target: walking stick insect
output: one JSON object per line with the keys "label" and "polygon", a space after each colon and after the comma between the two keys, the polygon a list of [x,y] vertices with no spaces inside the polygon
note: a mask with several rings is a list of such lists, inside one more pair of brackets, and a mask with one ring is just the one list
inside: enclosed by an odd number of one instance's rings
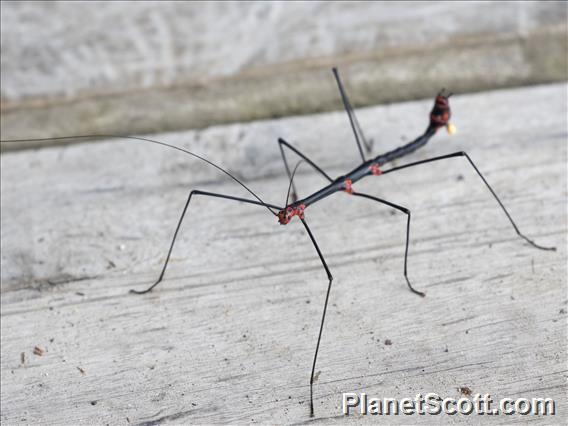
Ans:
{"label": "walking stick insect", "polygon": [[[313,388],[317,360],[333,279],[332,274],[305,217],[306,209],[317,202],[338,192],[343,192],[379,203],[404,213],[407,217],[403,275],[410,290],[423,298],[426,294],[414,288],[408,277],[407,263],[409,247],[411,211],[405,207],[371,195],[354,191],[353,184],[368,176],[378,176],[433,162],[460,157],[464,157],[494,198],[510,222],[516,233],[533,247],[544,250],[555,250],[555,247],[544,247],[537,244],[520,232],[516,224],[497,195],[467,153],[461,151],[413,162],[383,170],[382,167],[393,161],[404,157],[427,144],[440,128],[446,127],[450,133],[453,128],[449,121],[451,114],[449,100],[451,93],[446,95],[443,90],[436,96],[429,118],[429,123],[424,133],[411,142],[370,159],[365,158],[372,151],[372,140],[366,139],[345,91],[338,72],[334,67],[333,72],[338,86],[344,107],[347,113],[362,163],[347,174],[333,179],[320,167],[296,148],[281,138],[277,140],[289,181],[288,195],[284,206],[279,206],[265,202],[246,185],[226,170],[199,155],[182,148],[152,139],[134,136],[110,135],[91,135],[41,139],[9,141],[1,142],[15,142],[63,139],[119,138],[144,141],[168,147],[185,153],[206,162],[228,176],[239,184],[252,195],[254,199],[193,189],[189,194],[176,227],[161,271],[157,280],[145,290],[129,290],[136,294],[144,294],[153,290],[163,279],[181,226],[193,197],[202,196],[235,201],[265,208],[274,215],[280,225],[287,225],[296,215],[302,223],[327,275],[328,283],[310,377],[310,416],[314,417]],[[291,171],[285,151],[285,147],[297,155],[328,181],[327,185],[307,197],[299,199],[294,181],[295,169]],[[287,200],[291,194],[291,203]]]}

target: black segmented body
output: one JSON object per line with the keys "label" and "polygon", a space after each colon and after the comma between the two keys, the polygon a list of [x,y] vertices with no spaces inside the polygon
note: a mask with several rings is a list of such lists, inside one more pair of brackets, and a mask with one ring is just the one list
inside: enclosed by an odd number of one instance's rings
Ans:
{"label": "black segmented body", "polygon": [[425,145],[436,132],[436,127],[432,125],[428,127],[425,133],[413,141],[405,145],[383,154],[379,155],[375,158],[364,162],[359,166],[347,174],[336,178],[333,182],[309,196],[301,200],[296,201],[293,206],[303,205],[307,207],[312,204],[337,192],[346,190],[345,182],[350,180],[352,184],[373,173],[370,167],[374,164],[381,166],[398,158],[404,157],[412,152]]}

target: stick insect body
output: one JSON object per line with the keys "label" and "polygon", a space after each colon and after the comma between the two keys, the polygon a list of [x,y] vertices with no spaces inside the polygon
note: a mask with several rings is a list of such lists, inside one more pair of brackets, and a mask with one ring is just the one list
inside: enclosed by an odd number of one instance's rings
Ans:
{"label": "stick insect body", "polygon": [[[276,218],[281,225],[287,225],[296,215],[303,225],[316,251],[328,278],[328,283],[310,377],[310,416],[314,417],[313,394],[313,386],[317,359],[333,280],[333,276],[305,218],[306,209],[317,202],[338,192],[344,192],[382,204],[402,212],[407,216],[406,237],[403,274],[410,291],[424,298],[425,293],[415,289],[408,278],[407,265],[410,236],[410,226],[411,212],[407,208],[365,193],[356,192],[352,187],[355,183],[368,176],[378,176],[433,162],[460,157],[464,157],[491,193],[505,214],[518,235],[535,248],[554,251],[555,247],[544,247],[537,244],[520,232],[516,224],[497,195],[466,152],[460,151],[382,170],[383,165],[408,155],[427,144],[440,128],[445,127],[452,134],[454,129],[449,120],[451,116],[449,101],[451,94],[445,95],[443,90],[436,96],[433,109],[430,114],[429,124],[424,133],[411,142],[395,149],[379,155],[371,159],[366,159],[365,154],[371,152],[373,141],[365,138],[343,86],[338,72],[334,67],[333,72],[351,125],[362,161],[360,165],[345,175],[333,179],[320,167],[296,148],[281,138],[278,141],[285,167],[290,181],[288,195],[292,194],[292,202],[288,204],[288,198],[284,207],[266,203],[241,181],[224,169],[210,161],[188,150],[156,140],[134,136],[110,135],[94,135],[11,141],[1,142],[15,142],[62,139],[89,139],[100,137],[134,139],[161,145],[178,150],[204,161],[224,173],[239,184],[252,195],[254,199],[245,198],[199,190],[192,190],[189,194],[176,228],[163,266],[157,281],[145,290],[131,290],[131,293],[142,294],[150,292],[163,280],[180,228],[192,199],[197,196],[204,196],[246,203],[267,208]],[[284,147],[297,155],[328,181],[327,186],[304,198],[298,199],[294,178],[295,170],[290,170]]]}

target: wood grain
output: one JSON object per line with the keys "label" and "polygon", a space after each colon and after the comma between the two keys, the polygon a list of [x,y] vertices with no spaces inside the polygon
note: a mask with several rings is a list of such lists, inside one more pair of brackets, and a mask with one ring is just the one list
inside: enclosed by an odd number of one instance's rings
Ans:
{"label": "wood grain", "polygon": [[[284,228],[262,208],[202,198],[196,199],[183,226],[165,281],[152,293],[141,297],[128,294],[130,288],[142,289],[157,277],[176,221],[190,189],[195,188],[247,196],[239,187],[193,159],[150,144],[107,142],[2,154],[1,423],[24,424],[302,423],[309,422],[309,374],[326,286],[325,274],[311,244],[297,220]],[[409,207],[413,215],[409,273],[416,287],[428,293],[424,300],[407,291],[402,273],[405,219],[380,205],[338,194],[307,210],[307,217],[335,278],[317,369],[320,373],[315,389],[317,419],[329,423],[359,422],[414,423],[417,417],[360,418],[341,415],[341,392],[366,392],[372,396],[401,398],[429,392],[458,398],[460,386],[495,397],[549,397],[557,399],[557,417],[497,416],[483,419],[493,423],[566,422],[566,273],[567,85],[559,84],[452,97],[457,136],[439,135],[411,159],[420,159],[462,150],[467,151],[504,201],[523,232],[541,244],[557,246],[558,252],[537,251],[520,240],[466,161],[457,159],[363,181],[356,188]],[[332,175],[340,175],[357,164],[357,153],[344,113],[328,113],[154,136],[194,150],[240,174],[263,199],[281,205],[287,185],[275,138],[286,137]],[[394,147],[422,132],[432,99],[359,110],[360,121],[380,151]],[[321,179],[304,168],[297,177],[303,195],[323,184]],[[479,423],[477,416],[424,416],[420,422]],[[32,353],[37,345],[45,351],[41,357]]]}

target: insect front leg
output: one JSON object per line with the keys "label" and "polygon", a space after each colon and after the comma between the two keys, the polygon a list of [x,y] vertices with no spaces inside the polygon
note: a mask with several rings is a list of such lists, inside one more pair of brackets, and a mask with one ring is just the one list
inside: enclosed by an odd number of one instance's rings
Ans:
{"label": "insect front leg", "polygon": [[454,153],[423,160],[392,168],[382,172],[383,175],[389,173],[419,165],[441,160],[458,157],[465,157],[493,196],[507,217],[516,232],[518,236],[522,238],[534,247],[543,250],[555,251],[557,247],[545,247],[536,243],[530,239],[521,232],[502,202],[493,189],[471,159],[467,153],[461,151]]}

